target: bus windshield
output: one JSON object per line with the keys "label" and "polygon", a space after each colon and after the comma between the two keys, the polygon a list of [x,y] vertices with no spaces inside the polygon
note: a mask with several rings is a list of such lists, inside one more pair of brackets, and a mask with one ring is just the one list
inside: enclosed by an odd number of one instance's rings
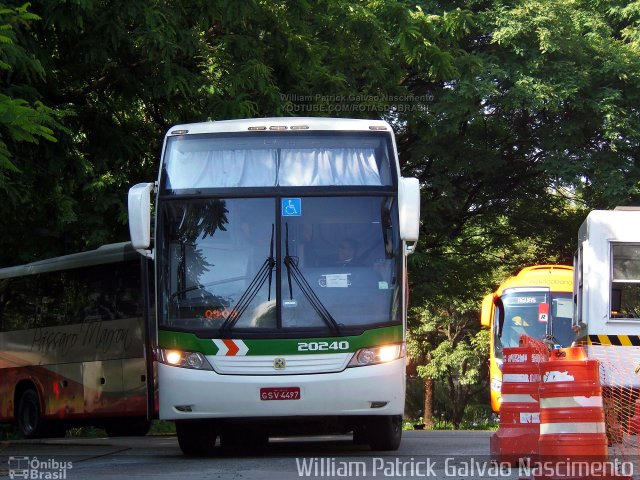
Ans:
{"label": "bus windshield", "polygon": [[[495,329],[496,340],[495,345],[497,353],[501,352],[502,347],[518,347],[520,335],[527,335],[536,339],[543,340],[548,337],[555,345],[571,345],[574,335],[571,327],[573,303],[571,293],[551,293],[547,291],[516,291],[503,294],[501,298],[504,310],[504,324],[501,337],[497,336],[499,329]],[[496,320],[495,325],[499,325]]]}
{"label": "bus windshield", "polygon": [[289,198],[225,198],[191,199],[174,197],[162,203],[163,245],[160,263],[160,279],[164,302],[160,321],[162,326],[187,330],[207,330],[219,334],[232,329],[235,335],[243,331],[309,329],[338,331],[401,322],[400,300],[402,253],[395,219],[397,215],[393,196],[314,196]]}

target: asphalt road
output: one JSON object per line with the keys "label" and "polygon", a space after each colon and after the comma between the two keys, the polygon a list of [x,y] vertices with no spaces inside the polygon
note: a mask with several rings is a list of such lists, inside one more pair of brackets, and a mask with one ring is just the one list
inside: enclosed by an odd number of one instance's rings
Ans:
{"label": "asphalt road", "polygon": [[150,436],[144,437],[81,439],[75,438],[8,442],[0,443],[0,478],[60,479],[64,480],[87,479],[91,480],[152,478],[157,479],[273,480],[308,478],[447,478],[461,479],[472,478],[526,478],[526,473],[516,468],[510,470],[491,463],[488,456],[490,432],[466,431],[405,431],[400,449],[395,452],[373,452],[367,446],[353,445],[351,436],[280,438],[271,438],[268,446],[253,452],[227,452],[217,446],[212,456],[204,458],[191,458],[183,456],[174,436]]}

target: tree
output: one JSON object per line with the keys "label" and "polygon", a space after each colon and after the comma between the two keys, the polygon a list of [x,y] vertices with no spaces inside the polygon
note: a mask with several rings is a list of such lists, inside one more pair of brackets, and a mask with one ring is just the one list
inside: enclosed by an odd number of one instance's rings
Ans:
{"label": "tree", "polygon": [[24,142],[38,144],[40,140],[55,141],[53,128],[60,127],[55,118],[60,114],[42,103],[37,95],[32,94],[24,79],[44,77],[44,70],[39,61],[31,56],[17,39],[19,32],[28,28],[30,22],[39,20],[39,17],[28,10],[28,4],[13,8],[7,8],[0,3],[0,73],[1,71],[0,84],[3,93],[0,93],[0,190],[11,199],[15,200],[20,193],[7,178],[9,172],[14,174],[20,172],[19,163],[13,157],[13,151]]}
{"label": "tree", "polygon": [[[418,176],[424,189],[422,205],[424,227],[418,251],[410,260],[415,322],[412,331],[419,338],[424,329],[430,334],[424,340],[432,352],[421,372],[433,378],[443,378],[447,363],[453,369],[468,350],[458,351],[448,330],[453,319],[468,327],[463,336],[472,339],[478,326],[464,321],[472,303],[478,311],[482,295],[491,291],[499,280],[527,265],[538,263],[570,263],[579,225],[590,208],[606,208],[638,201],[639,170],[636,159],[640,138],[637,107],[639,60],[637,53],[638,14],[613,2],[527,1],[512,2],[460,2],[452,8],[429,2],[431,10],[454,21],[453,31],[459,32],[450,49],[453,70],[434,75],[425,61],[416,56],[412,68],[406,68],[405,86],[414,93],[429,91],[433,100],[421,111],[408,114],[399,131],[399,145],[406,173]],[[453,401],[463,400],[454,381],[444,385]]]}

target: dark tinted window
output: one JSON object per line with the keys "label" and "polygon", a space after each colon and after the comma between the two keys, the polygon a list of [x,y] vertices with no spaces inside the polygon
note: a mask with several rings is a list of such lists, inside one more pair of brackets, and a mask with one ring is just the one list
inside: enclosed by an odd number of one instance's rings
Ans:
{"label": "dark tinted window", "polygon": [[35,327],[36,317],[36,299],[33,293],[36,288],[36,277],[21,277],[0,280],[0,329],[3,331],[24,329]]}
{"label": "dark tinted window", "polygon": [[140,275],[140,263],[137,259],[123,263],[108,264],[0,280],[0,328],[5,331],[97,321],[122,319],[143,316],[143,303]]}

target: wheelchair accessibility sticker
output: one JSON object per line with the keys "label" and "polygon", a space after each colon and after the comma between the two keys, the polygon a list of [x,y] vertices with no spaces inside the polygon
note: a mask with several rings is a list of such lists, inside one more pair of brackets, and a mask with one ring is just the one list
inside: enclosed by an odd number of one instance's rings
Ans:
{"label": "wheelchair accessibility sticker", "polygon": [[301,198],[283,198],[281,201],[281,216],[301,216],[302,212],[301,203]]}

